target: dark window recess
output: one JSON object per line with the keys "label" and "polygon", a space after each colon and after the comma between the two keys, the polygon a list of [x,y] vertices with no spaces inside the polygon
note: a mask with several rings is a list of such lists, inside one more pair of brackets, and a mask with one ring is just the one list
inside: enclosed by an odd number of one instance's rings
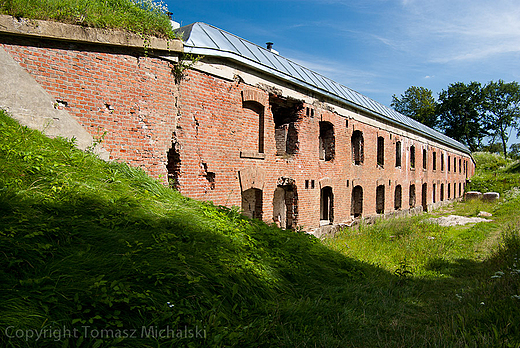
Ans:
{"label": "dark window recess", "polygon": [[414,184],[412,184],[410,185],[409,194],[409,204],[410,208],[411,208],[415,207],[416,203],[416,189]]}
{"label": "dark window recess", "polygon": [[262,210],[263,200],[262,190],[253,188],[247,190],[242,192],[242,210],[244,215],[250,218],[260,219],[261,221],[263,215]]}
{"label": "dark window recess", "polygon": [[448,199],[451,199],[451,185],[449,182],[447,185],[447,195]]}
{"label": "dark window recess", "polygon": [[434,151],[432,155],[433,159],[432,166],[432,170],[437,170],[437,161],[436,152]]}
{"label": "dark window recess", "polygon": [[354,187],[352,191],[351,210],[351,215],[355,217],[359,217],[362,216],[363,206],[363,191],[362,187],[358,185]]}
{"label": "dark window recess", "polygon": [[394,196],[394,209],[397,210],[401,209],[402,205],[402,189],[401,185],[396,185]]}
{"label": "dark window recess", "polygon": [[179,181],[178,182],[180,176],[181,168],[180,146],[177,142],[173,142],[172,147],[168,150],[167,157],[167,176],[169,187],[177,190],[180,188]]}
{"label": "dark window recess", "polygon": [[258,102],[252,101],[243,102],[243,108],[251,110],[257,114],[258,114],[258,128],[257,151],[260,153],[264,153],[264,106]]}
{"label": "dark window recess", "polygon": [[312,118],[314,117],[315,110],[312,108],[306,107],[306,116]]}
{"label": "dark window recess", "polygon": [[297,206],[298,200],[296,187],[293,179],[283,177],[278,180],[278,185],[274,192],[273,207],[273,218],[275,222],[280,228],[287,229],[296,229],[298,212]]}
{"label": "dark window recess", "polygon": [[426,169],[427,167],[427,150],[425,149],[423,149],[423,169]]}
{"label": "dark window recess", "polygon": [[332,224],[333,220],[333,207],[334,209],[333,200],[333,196],[332,187],[326,186],[321,189],[320,202],[320,220],[329,222],[327,224]]}
{"label": "dark window recess", "polygon": [[319,124],[320,129],[319,138],[319,156],[320,160],[330,161],[334,158],[335,152],[335,146],[334,127],[330,122],[326,122],[320,121]]}
{"label": "dark window recess", "polygon": [[203,162],[203,164],[202,162],[204,172],[203,175],[206,179],[208,181],[209,187],[211,190],[215,189],[215,173],[213,172],[209,172],[207,169],[207,164]]}
{"label": "dark window recess", "polygon": [[376,213],[378,214],[382,214],[384,213],[385,201],[385,186],[383,185],[378,185],[376,191]]}
{"label": "dark window recess", "polygon": [[309,189],[309,180],[305,180],[305,189]]}
{"label": "dark window recess", "polygon": [[298,137],[298,131],[296,125],[300,118],[300,112],[303,108],[302,102],[294,99],[286,98],[270,94],[269,101],[275,125],[276,154],[282,156],[287,154],[290,155],[295,154],[298,150],[299,146]]}
{"label": "dark window recess", "polygon": [[457,170],[456,168],[456,164],[457,162],[455,156],[453,159],[453,171],[455,174]]}
{"label": "dark window recess", "polygon": [[440,201],[444,201],[444,184],[441,184],[440,187]]}
{"label": "dark window recess", "polygon": [[315,180],[311,180],[311,189],[314,189],[315,187]]}
{"label": "dark window recess", "polygon": [[459,173],[463,172],[462,171],[461,168],[462,164],[461,159],[459,159],[459,165],[458,163],[459,167]]}
{"label": "dark window recess", "polygon": [[410,149],[410,166],[413,170],[415,167],[415,146],[411,146]]}
{"label": "dark window recess", "polygon": [[353,132],[351,140],[352,152],[353,162],[357,165],[359,165],[363,163],[364,159],[364,144],[363,135],[361,131],[357,130]]}
{"label": "dark window recess", "polygon": [[402,154],[401,143],[402,142],[398,141],[396,143],[396,161],[395,166],[397,167],[401,167],[402,163]]}
{"label": "dark window recess", "polygon": [[384,166],[384,138],[382,137],[378,137],[377,140],[377,164],[380,166]]}
{"label": "dark window recess", "polygon": [[422,186],[422,206],[424,211],[428,211],[427,208],[427,183],[424,183]]}
{"label": "dark window recess", "polygon": [[448,172],[451,171],[451,160],[450,156],[448,156],[448,162],[447,160],[448,167],[447,165],[448,169],[447,167]]}
{"label": "dark window recess", "polygon": [[440,158],[441,162],[441,171],[444,171],[444,155],[445,154],[441,153],[441,160]]}
{"label": "dark window recess", "polygon": [[432,194],[433,198],[433,203],[436,203],[436,184],[433,184],[433,190]]}

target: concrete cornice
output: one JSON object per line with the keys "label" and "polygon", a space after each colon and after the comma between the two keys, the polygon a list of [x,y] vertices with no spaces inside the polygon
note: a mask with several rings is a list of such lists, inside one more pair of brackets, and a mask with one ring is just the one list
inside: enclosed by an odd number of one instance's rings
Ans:
{"label": "concrete cornice", "polygon": [[173,52],[183,52],[183,46],[182,41],[178,39],[170,40],[154,37],[148,37],[147,42],[137,34],[121,30],[94,28],[49,21],[28,19],[18,19],[8,15],[0,15],[0,33],[7,34],[59,40],[97,44],[141,48],[145,47],[149,50],[153,50]]}

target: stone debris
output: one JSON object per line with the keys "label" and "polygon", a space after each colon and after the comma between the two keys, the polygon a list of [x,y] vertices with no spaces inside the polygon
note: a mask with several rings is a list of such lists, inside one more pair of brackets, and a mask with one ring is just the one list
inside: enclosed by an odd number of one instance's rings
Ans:
{"label": "stone debris", "polygon": [[493,202],[500,198],[500,194],[496,192],[487,192],[483,194],[482,199],[484,201],[489,202]]}
{"label": "stone debris", "polygon": [[477,191],[468,191],[470,192],[466,192],[465,196],[465,200],[470,200],[481,199],[482,195],[482,193]]}
{"label": "stone debris", "polygon": [[482,218],[478,217],[466,217],[455,215],[450,215],[445,217],[433,218],[425,220],[432,223],[440,224],[438,225],[446,227],[452,226],[463,225],[470,223],[487,222],[491,222],[492,220]]}
{"label": "stone debris", "polygon": [[494,216],[490,213],[484,211],[480,211],[478,215],[476,216],[485,218],[489,217],[491,217]]}

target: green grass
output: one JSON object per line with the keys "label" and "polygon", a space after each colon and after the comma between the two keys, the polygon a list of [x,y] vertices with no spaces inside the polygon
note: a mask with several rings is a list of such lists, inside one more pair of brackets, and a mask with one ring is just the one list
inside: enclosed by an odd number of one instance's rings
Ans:
{"label": "green grass", "polygon": [[126,30],[144,35],[149,35],[167,38],[174,38],[169,19],[166,14],[167,10],[163,3],[152,0],[2,0],[0,4],[0,13],[23,18],[49,20],[91,27],[104,28],[114,28]]}
{"label": "green grass", "polygon": [[483,152],[477,152],[473,154],[473,156],[476,162],[476,174],[471,180],[467,190],[479,191],[483,193],[488,192],[497,192],[502,194],[514,187],[520,186],[520,175],[518,175],[520,171],[520,161],[516,161],[504,158],[502,155]]}
{"label": "green grass", "polygon": [[[474,216],[482,207],[493,213],[496,222],[456,228],[442,228],[424,222],[426,217],[381,221],[374,225],[344,231],[336,238],[322,242],[301,232],[285,231],[256,220],[247,220],[236,210],[193,201],[151,179],[142,171],[120,163],[104,163],[91,154],[76,150],[71,142],[61,139],[52,140],[21,126],[0,111],[0,346],[13,347],[393,347],[520,347],[520,288],[518,262],[520,251],[519,226],[510,222],[519,220],[520,193],[511,191],[501,203],[483,206],[473,203],[454,205],[451,212]],[[168,340],[149,328],[171,329]]]}

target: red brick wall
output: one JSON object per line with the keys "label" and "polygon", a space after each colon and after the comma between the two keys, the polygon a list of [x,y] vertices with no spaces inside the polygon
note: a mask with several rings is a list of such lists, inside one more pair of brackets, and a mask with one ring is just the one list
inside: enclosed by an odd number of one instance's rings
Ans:
{"label": "red brick wall", "polygon": [[[296,181],[298,200],[298,224],[308,227],[318,227],[320,218],[320,187],[332,186],[334,196],[334,223],[350,220],[352,188],[360,184],[363,188],[363,215],[373,215],[376,211],[376,186],[385,185],[385,212],[394,212],[394,195],[396,185],[402,185],[402,209],[409,208],[409,183],[416,184],[416,206],[421,205],[421,189],[423,183],[427,183],[427,204],[433,203],[433,183],[436,187],[436,201],[440,199],[440,184],[444,183],[444,198],[447,199],[447,183],[457,183],[457,196],[461,195],[458,188],[472,172],[473,163],[466,157],[470,170],[468,174],[458,171],[458,159],[462,157],[450,152],[450,158],[457,157],[457,172],[448,172],[446,163],[442,172],[440,168],[440,149],[422,142],[415,141],[385,130],[383,123],[379,129],[354,119],[349,119],[327,110],[305,104],[297,123],[299,146],[299,152],[292,156],[276,156],[275,127],[269,103],[269,93],[257,87],[253,87],[239,81],[230,81],[191,69],[181,84],[181,95],[179,128],[176,134],[181,147],[181,174],[179,180],[182,194],[199,199],[210,200],[216,204],[241,206],[241,190],[248,190],[256,179],[254,187],[263,189],[263,216],[265,221],[273,222],[273,198],[279,177],[289,177]],[[246,158],[240,156],[242,150],[255,150],[258,142],[258,118],[256,113],[242,107],[242,97],[252,95],[264,105],[265,154]],[[334,125],[335,143],[335,158],[331,161],[319,160],[319,121],[328,121]],[[352,160],[351,137],[354,130],[363,131],[365,160],[362,165],[354,165]],[[377,165],[377,136],[384,137],[385,161],[383,168]],[[395,142],[402,141],[402,166],[397,168],[395,164]],[[216,173],[214,189],[209,189],[204,174],[204,167]],[[416,148],[416,169],[410,169],[409,147],[413,144]],[[427,149],[427,170],[422,169],[423,147]],[[437,169],[433,172],[432,151],[437,152]],[[315,116],[311,119],[306,112],[307,107],[315,109]],[[312,179],[315,184],[314,190],[310,187]],[[245,183],[241,188],[240,179]],[[445,152],[445,162],[449,153]],[[309,188],[305,189],[307,179]]]}
{"label": "red brick wall", "polygon": [[[320,218],[320,188],[328,186],[332,187],[334,198],[334,223],[350,220],[352,190],[357,184],[363,187],[363,215],[373,215],[376,211],[376,189],[379,184],[385,187],[385,213],[394,211],[394,194],[396,185],[402,185],[402,208],[407,210],[410,183],[416,184],[416,205],[421,205],[421,185],[426,182],[428,189],[427,202],[432,203],[434,182],[436,186],[436,199],[440,199],[440,187],[444,184],[444,198],[448,199],[447,186],[451,184],[451,199],[456,185],[456,195],[461,195],[458,186],[474,173],[473,162],[468,159],[468,173],[459,172],[459,155],[445,152],[444,159],[456,157],[458,172],[448,171],[446,163],[442,172],[438,162],[436,171],[432,171],[432,152],[436,151],[439,162],[441,149],[391,133],[383,123],[377,128],[364,123],[353,114],[348,119],[324,108],[303,103],[297,123],[299,150],[295,155],[276,156],[275,128],[268,92],[258,87],[249,86],[239,79],[229,80],[190,69],[180,84],[175,83],[171,63],[157,58],[147,57],[137,51],[81,44],[6,37],[0,39],[1,46],[46,89],[71,114],[96,138],[106,132],[102,146],[111,153],[111,158],[142,167],[153,176],[166,178],[167,153],[175,140],[181,161],[177,178],[181,193],[188,196],[226,206],[241,206],[241,192],[250,188],[262,189],[264,221],[273,222],[273,194],[281,178],[295,179],[298,203],[297,223],[305,227],[318,227]],[[335,154],[333,161],[319,160],[319,121],[328,121],[334,126]],[[364,140],[364,164],[354,165],[352,160],[351,137],[354,130],[361,130]],[[377,166],[377,136],[384,137],[385,157],[384,167]],[[395,142],[402,141],[402,167],[395,168]],[[263,114],[264,152],[259,154],[259,114]],[[416,169],[410,169],[409,149],[412,144],[416,147]],[[426,146],[428,155],[427,170],[422,170],[422,151]],[[307,108],[314,109],[314,118],[307,114]]]}
{"label": "red brick wall", "polygon": [[0,38],[0,44],[22,67],[26,69],[53,98],[66,104],[65,109],[72,115],[96,138],[107,132],[101,145],[110,152],[110,159],[125,161],[131,165],[143,167],[154,177],[166,177],[166,154],[171,145],[177,111],[176,107],[177,89],[172,72],[172,64],[163,60],[145,56],[140,52],[129,49],[121,49],[98,45],[76,44],[54,41],[23,39],[19,37],[15,39],[7,37]]}

